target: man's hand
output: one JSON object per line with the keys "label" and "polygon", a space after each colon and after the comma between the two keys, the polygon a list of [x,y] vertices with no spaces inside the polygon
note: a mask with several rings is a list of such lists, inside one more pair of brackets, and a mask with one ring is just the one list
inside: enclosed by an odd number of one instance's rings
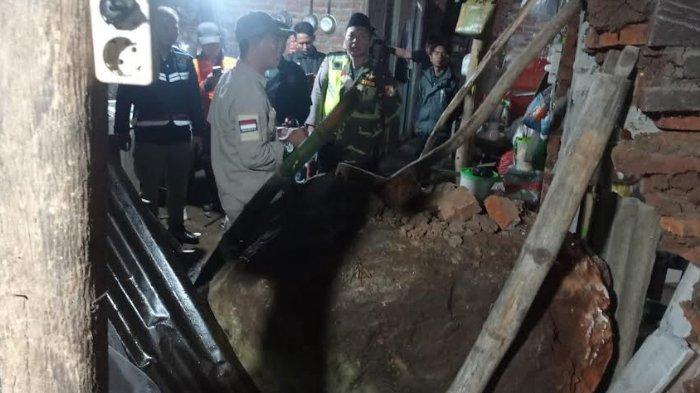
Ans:
{"label": "man's hand", "polygon": [[119,134],[115,134],[115,139],[117,142],[117,146],[120,150],[125,151],[130,151],[132,142],[130,133],[117,133]]}
{"label": "man's hand", "polygon": [[207,77],[204,82],[204,90],[208,92],[214,90],[219,81],[221,74],[215,75],[214,76],[211,72]]}
{"label": "man's hand", "polygon": [[290,143],[295,147],[297,147],[308,137],[307,132],[304,127],[300,127],[290,131],[287,137],[285,140]]}
{"label": "man's hand", "polygon": [[390,48],[390,52],[394,53],[397,57],[405,59],[411,59],[412,55],[411,51],[408,50],[403,48],[395,47],[388,47]]}

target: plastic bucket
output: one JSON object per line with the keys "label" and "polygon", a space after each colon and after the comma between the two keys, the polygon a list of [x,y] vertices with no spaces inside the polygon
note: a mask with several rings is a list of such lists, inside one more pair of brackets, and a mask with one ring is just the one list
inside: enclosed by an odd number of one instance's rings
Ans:
{"label": "plastic bucket", "polygon": [[494,171],[490,171],[484,175],[479,173],[473,168],[462,168],[460,172],[460,186],[464,187],[470,190],[478,200],[484,200],[490,193],[491,189],[495,183],[495,182],[499,180],[499,175]]}

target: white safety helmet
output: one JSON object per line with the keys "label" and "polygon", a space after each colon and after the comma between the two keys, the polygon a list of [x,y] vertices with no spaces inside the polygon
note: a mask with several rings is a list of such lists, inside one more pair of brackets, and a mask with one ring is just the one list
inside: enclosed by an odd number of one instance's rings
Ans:
{"label": "white safety helmet", "polygon": [[198,41],[200,45],[204,45],[214,43],[221,43],[221,33],[220,29],[216,23],[210,22],[203,22],[198,25],[197,29],[197,33]]}

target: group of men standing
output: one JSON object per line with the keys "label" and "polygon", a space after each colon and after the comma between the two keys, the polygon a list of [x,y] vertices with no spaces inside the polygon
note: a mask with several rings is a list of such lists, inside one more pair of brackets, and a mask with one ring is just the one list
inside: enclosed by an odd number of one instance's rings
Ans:
{"label": "group of men standing", "polygon": [[[215,24],[207,22],[198,26],[198,37],[201,50],[195,60],[174,46],[179,33],[177,12],[167,7],[158,7],[153,14],[153,33],[160,67],[157,80],[149,86],[118,86],[114,131],[125,150],[131,145],[130,125],[135,129],[134,163],[143,198],[150,210],[157,214],[159,189],[164,182],[167,188],[168,230],[182,243],[197,243],[198,237],[185,228],[183,218],[188,183],[195,154],[209,158],[206,170],[213,174],[221,205],[231,223],[235,220],[248,202],[281,164],[285,154],[300,145],[340,101],[347,90],[354,85],[363,85],[360,104],[321,150],[318,157],[318,170],[329,173],[339,162],[348,162],[366,169],[374,169],[386,144],[385,129],[396,120],[401,104],[391,81],[380,85],[375,58],[370,54],[375,32],[367,16],[359,13],[352,16],[346,30],[343,51],[324,56],[313,47],[314,29],[307,23],[296,24],[294,31],[264,12],[250,12],[239,19],[234,32],[241,52],[238,60],[224,56],[221,47],[221,33]],[[295,35],[299,49],[286,60],[282,55],[289,35]]]}

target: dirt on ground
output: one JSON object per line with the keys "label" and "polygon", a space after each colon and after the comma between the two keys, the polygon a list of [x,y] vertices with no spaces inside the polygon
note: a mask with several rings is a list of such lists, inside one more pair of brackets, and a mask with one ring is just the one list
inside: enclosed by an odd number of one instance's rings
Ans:
{"label": "dirt on ground", "polygon": [[[403,212],[386,206],[377,197],[358,198],[358,189],[327,179],[309,187],[297,200],[307,202],[292,214],[294,229],[283,229],[279,242],[271,246],[272,251],[251,265],[228,264],[210,285],[209,303],[246,369],[250,372],[262,392],[375,392],[430,393],[446,391],[459,369],[510,272],[534,218],[534,212],[521,212],[522,223],[504,232],[486,214],[478,214],[465,221],[444,221],[424,205]],[[524,328],[488,390],[498,392],[594,392],[612,355],[612,329],[603,262],[583,252],[577,245],[568,241],[526,320]]]}

